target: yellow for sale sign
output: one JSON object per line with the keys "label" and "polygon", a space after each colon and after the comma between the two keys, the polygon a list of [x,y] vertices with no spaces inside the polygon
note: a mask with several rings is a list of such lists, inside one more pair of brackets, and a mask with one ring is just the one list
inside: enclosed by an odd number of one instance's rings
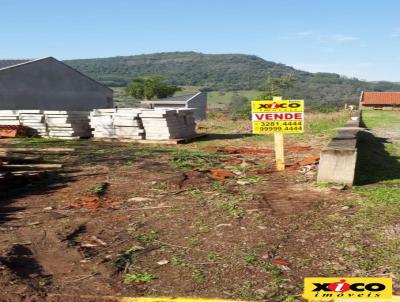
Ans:
{"label": "yellow for sale sign", "polygon": [[261,100],[252,102],[252,119],[253,133],[258,134],[281,133],[300,133],[304,132],[304,100]]}

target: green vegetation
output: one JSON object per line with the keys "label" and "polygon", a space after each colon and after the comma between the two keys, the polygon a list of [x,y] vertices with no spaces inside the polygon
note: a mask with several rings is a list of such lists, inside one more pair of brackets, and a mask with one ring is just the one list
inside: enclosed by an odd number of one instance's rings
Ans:
{"label": "green vegetation", "polygon": [[260,91],[256,90],[239,90],[237,91],[212,91],[208,92],[208,107],[211,109],[228,110],[226,111],[232,112],[229,106],[230,106],[232,102],[235,103],[235,99],[243,99],[252,100],[256,98],[260,95]]}
{"label": "green vegetation", "polygon": [[219,259],[219,256],[214,252],[209,252],[207,255],[207,259],[212,262],[213,262]]}
{"label": "green vegetation", "polygon": [[140,247],[132,247],[121,253],[114,259],[113,264],[115,267],[117,271],[119,271],[128,270],[130,266],[134,264],[136,261],[136,254],[140,251],[144,249]]}
{"label": "green vegetation", "polygon": [[172,160],[176,167],[182,169],[200,169],[205,170],[219,165],[219,155],[211,152],[198,151],[196,152],[184,150],[178,150],[177,152],[173,152]]}
{"label": "green vegetation", "polygon": [[358,148],[358,160],[356,170],[356,184],[360,185],[382,183],[400,183],[400,164],[398,158],[400,155],[400,114],[395,111],[386,111],[364,110],[362,114],[362,119],[367,128],[371,128],[374,134],[367,132],[363,132],[359,134],[360,138]]}
{"label": "green vegetation", "polygon": [[202,284],[203,283],[206,281],[206,277],[203,271],[199,270],[195,270],[192,275],[196,283]]}
{"label": "green vegetation", "polygon": [[102,195],[105,194],[106,191],[108,186],[109,186],[109,183],[107,182],[102,182],[101,184],[93,189],[94,193],[98,195]]}
{"label": "green vegetation", "polygon": [[291,73],[290,75],[286,75],[279,77],[270,77],[259,86],[259,90],[263,92],[262,93],[260,97],[262,99],[270,100],[275,96],[285,96],[287,99],[286,93],[289,89],[293,89],[295,86],[296,80]]}
{"label": "green vegetation", "polygon": [[176,92],[182,89],[174,85],[170,85],[165,83],[161,77],[154,76],[152,77],[138,77],[130,80],[127,86],[125,91],[127,95],[131,96],[136,99],[140,100],[144,99],[147,100],[170,97]]}
{"label": "green vegetation", "polygon": [[127,284],[143,282],[146,283],[151,281],[156,278],[155,276],[151,274],[146,272],[142,273],[134,272],[130,272],[132,273],[127,273],[125,276],[124,283]]}
{"label": "green vegetation", "polygon": [[[332,73],[313,73],[297,70],[289,66],[268,61],[253,55],[233,54],[222,54],[216,55],[191,52],[174,52],[143,55],[92,59],[72,60],[64,61],[69,65],[109,86],[126,86],[129,80],[136,77],[151,76],[160,76],[168,80],[169,84],[183,86],[190,86],[207,91],[235,91],[244,96],[239,90],[255,90],[270,77],[279,77],[290,74],[296,81],[296,86],[288,92],[288,95],[298,98],[302,98],[312,102],[314,107],[326,106],[332,107],[346,103],[357,104],[361,90],[380,91],[400,90],[400,84],[385,82],[366,82],[353,78],[349,78]],[[224,97],[216,102],[225,103]]]}
{"label": "green vegetation", "polygon": [[126,94],[125,87],[112,87],[112,89],[114,93],[114,105],[115,105],[121,108],[128,107],[139,107],[140,105],[140,101]]}
{"label": "green vegetation", "polygon": [[400,125],[400,112],[398,111],[391,111],[371,110],[363,110],[362,115],[363,120],[367,127],[372,128],[384,128],[394,130],[399,129]]}
{"label": "green vegetation", "polygon": [[244,300],[249,300],[249,301],[253,300],[258,301],[266,301],[266,298],[263,293],[257,293],[254,289],[253,291],[253,286],[252,282],[248,281],[247,280],[244,284],[236,289],[236,292],[239,297]]}
{"label": "green vegetation", "polygon": [[[358,146],[358,158],[356,172],[356,186],[353,190],[359,194],[360,198],[351,202],[348,207],[358,210],[346,224],[346,228],[352,230],[351,237],[343,239],[338,245],[348,252],[342,256],[356,262],[359,269],[370,272],[378,270],[384,266],[389,273],[396,274],[400,273],[400,268],[397,255],[400,244],[398,214],[400,210],[400,163],[399,159],[400,153],[400,118],[398,112],[391,111],[374,111],[364,110],[363,115],[363,121],[367,127],[372,129],[373,134],[366,132],[361,134]],[[334,220],[339,218],[331,215],[330,219]],[[350,253],[358,253],[356,258]],[[358,230],[357,226],[364,226]]]}
{"label": "green vegetation", "polygon": [[140,242],[146,243],[160,239],[159,238],[159,236],[157,232],[153,230],[152,230],[147,233],[141,234],[138,238]]}
{"label": "green vegetation", "polygon": [[244,256],[244,260],[247,265],[252,265],[256,264],[258,260],[258,256],[253,254],[249,254]]}
{"label": "green vegetation", "polygon": [[[279,77],[270,77],[259,86],[260,94],[255,98],[259,99],[272,100],[276,96],[280,96],[287,99],[294,97],[289,96],[288,92],[295,87],[296,81],[291,74]],[[250,119],[251,115],[251,101],[254,99],[249,99],[243,96],[237,95],[232,97],[229,106],[229,112],[233,114],[234,117],[241,117]]]}

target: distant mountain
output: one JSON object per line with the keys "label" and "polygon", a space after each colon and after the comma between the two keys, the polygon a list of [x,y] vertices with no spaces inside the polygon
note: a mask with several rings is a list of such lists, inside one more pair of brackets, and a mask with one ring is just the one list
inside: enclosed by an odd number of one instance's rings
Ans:
{"label": "distant mountain", "polygon": [[193,52],[172,52],[168,53],[161,53],[130,56],[122,56],[107,58],[68,60],[64,62],[69,65],[109,86],[125,86],[129,79],[140,76],[151,76],[155,75],[162,76],[171,83],[177,85],[184,85],[197,86],[205,90],[212,90],[229,91],[257,89],[258,85],[269,76],[275,77],[291,73],[297,80],[296,87],[287,93],[292,97],[299,97],[319,103],[341,104],[345,102],[357,103],[361,90],[387,91],[394,90],[400,91],[400,84],[388,82],[371,82],[361,81],[355,78],[347,78],[334,73],[312,73],[298,70],[286,65],[265,60],[254,55],[236,54],[205,54]]}

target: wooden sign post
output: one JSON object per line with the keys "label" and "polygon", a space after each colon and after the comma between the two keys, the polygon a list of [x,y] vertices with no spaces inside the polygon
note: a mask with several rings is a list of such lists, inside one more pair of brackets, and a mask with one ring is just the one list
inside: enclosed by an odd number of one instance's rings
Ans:
{"label": "wooden sign post", "polygon": [[[285,170],[285,166],[284,149],[284,140],[283,133],[274,133],[274,148],[275,152],[276,168],[277,171],[281,171]],[[281,101],[283,97],[273,97],[273,101]]]}
{"label": "wooden sign post", "polygon": [[282,171],[285,169],[284,146],[284,140],[283,133],[302,133],[304,129],[304,100],[282,100],[282,97],[273,97],[273,100],[256,100],[252,102],[252,119],[253,133],[258,134],[274,134],[274,145],[276,161],[276,171]]}
{"label": "wooden sign post", "polygon": [[281,171],[285,170],[285,166],[284,149],[284,138],[282,133],[274,133],[274,144],[276,163],[276,169],[277,171]]}

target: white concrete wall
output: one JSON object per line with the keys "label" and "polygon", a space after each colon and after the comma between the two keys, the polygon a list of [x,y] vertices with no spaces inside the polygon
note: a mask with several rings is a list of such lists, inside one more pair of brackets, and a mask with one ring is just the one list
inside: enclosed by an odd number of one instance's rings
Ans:
{"label": "white concrete wall", "polygon": [[187,108],[196,108],[195,117],[196,120],[205,120],[207,116],[207,94],[206,92],[202,92],[196,96],[190,100],[189,100],[187,104]]}
{"label": "white concrete wall", "polygon": [[339,129],[337,135],[330,141],[328,145],[321,150],[321,153],[318,170],[317,182],[321,183],[322,182],[346,184],[347,185],[352,186],[355,178],[355,171],[357,160],[357,145],[358,133],[360,129],[361,115],[360,111],[354,112],[352,117],[343,127]]}

